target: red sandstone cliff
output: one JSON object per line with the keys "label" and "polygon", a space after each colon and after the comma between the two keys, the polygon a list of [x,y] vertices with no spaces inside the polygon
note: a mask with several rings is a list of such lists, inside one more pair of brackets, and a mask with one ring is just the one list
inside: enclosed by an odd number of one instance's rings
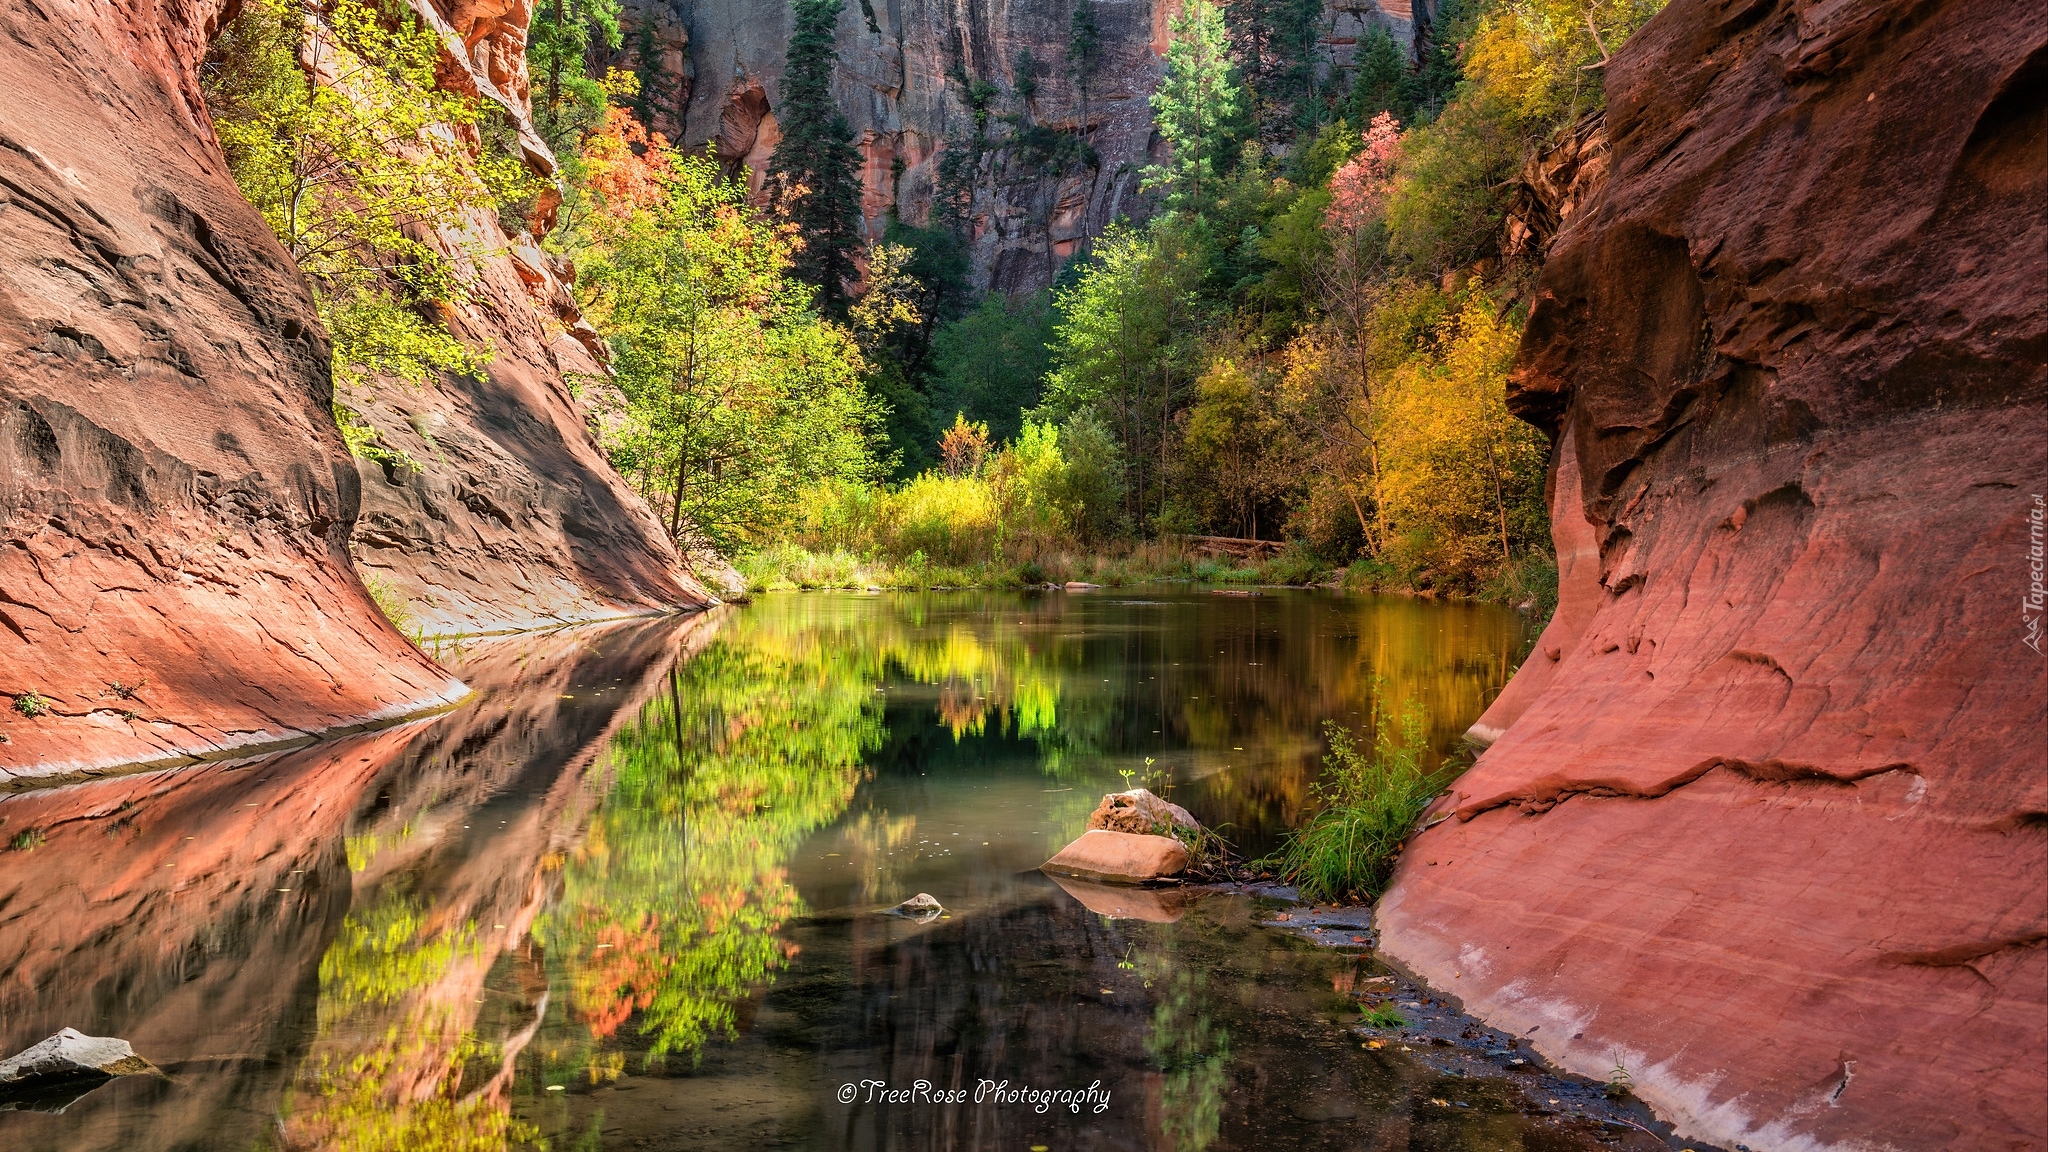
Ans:
{"label": "red sandstone cliff", "polygon": [[[895,5],[848,0],[838,25],[839,66],[833,91],[864,155],[864,215],[869,236],[879,238],[891,217],[922,226],[930,220],[943,150],[962,146],[972,137],[972,116],[959,75],[997,86],[989,135],[997,141],[975,174],[971,251],[976,285],[1013,293],[1048,286],[1063,261],[1120,215],[1142,220],[1152,208],[1138,193],[1142,168],[1160,160],[1148,100],[1158,80],[1177,0],[1090,0],[1101,29],[1103,60],[1091,79],[1085,124],[1078,89],[1065,62],[1073,0],[915,0]],[[678,139],[693,147],[712,140],[728,165],[753,169],[757,185],[780,134],[774,121],[791,17],[785,0],[674,0],[636,5],[636,16],[665,28],[663,43],[688,42],[688,62],[661,99],[682,109]],[[1325,6],[1323,49],[1339,69],[1348,63],[1353,45],[1371,26],[1387,27],[1403,45],[1411,41],[1410,0],[1335,0]],[[1009,132],[993,118],[1017,113],[1065,135],[1078,135],[1097,151],[1100,165],[1052,173],[1000,143]],[[1018,55],[1026,50],[1036,62],[1034,96],[1027,102],[1016,95]]]}
{"label": "red sandstone cliff", "polygon": [[[330,415],[326,343],[297,270],[226,174],[194,81],[221,4],[200,0],[137,11],[74,0],[0,7],[0,186],[0,708],[0,777],[222,752],[455,700],[464,689],[391,630],[351,573],[346,546],[359,501],[359,481]],[[31,719],[16,708],[32,692],[48,699],[46,714]]]}
{"label": "red sandstone cliff", "polygon": [[1620,1062],[1642,1096],[1695,1138],[1756,1149],[2015,1149],[2048,1146],[2048,666],[2026,640],[2030,518],[2048,471],[2048,8],[2026,4],[1677,0],[1617,53],[1610,72],[1611,177],[1553,246],[1510,390],[1515,410],[1554,433],[1553,504],[1565,577],[1559,613],[1485,727],[1498,738],[1455,787],[1447,819],[1415,838],[1379,914],[1389,951],[1571,1069],[1603,1078]]}
{"label": "red sandstone cliff", "polygon": [[[390,472],[349,459],[331,418],[326,345],[299,273],[228,177],[197,88],[197,69],[230,4],[199,0],[134,11],[64,0],[0,8],[0,80],[11,97],[0,105],[0,693],[0,779],[220,755],[457,700],[464,688],[413,649],[383,619],[350,570],[352,557],[407,599],[414,623],[429,633],[516,628],[710,603],[639,498],[608,468],[562,382],[563,371],[592,370],[589,334],[545,258],[487,218],[441,224],[491,238],[478,264],[478,296],[452,318],[457,332],[498,350],[486,379],[415,392],[392,388],[363,409],[392,445],[410,450],[422,469]],[[501,104],[521,127],[523,151],[537,169],[553,164],[525,124],[524,10],[419,5],[450,46],[441,81]]]}

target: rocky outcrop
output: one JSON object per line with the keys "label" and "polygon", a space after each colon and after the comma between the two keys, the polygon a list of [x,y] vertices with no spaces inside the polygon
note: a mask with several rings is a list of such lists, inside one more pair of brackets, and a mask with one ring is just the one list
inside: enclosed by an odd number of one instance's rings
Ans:
{"label": "rocky outcrop", "polygon": [[360,503],[360,481],[330,414],[326,343],[297,270],[227,175],[198,94],[196,71],[224,5],[187,0],[136,10],[72,3],[8,5],[0,48],[0,348],[0,708],[0,779],[77,772],[123,762],[181,760],[303,738],[313,731],[386,719],[460,698],[463,686],[414,650],[387,624],[351,572],[346,543]]}
{"label": "rocky outcrop", "polygon": [[[867,234],[879,238],[891,218],[921,226],[929,224],[940,189],[940,161],[948,150],[971,149],[975,133],[966,80],[994,86],[986,147],[972,173],[967,225],[976,285],[1007,292],[1027,291],[1050,284],[1060,265],[1121,215],[1142,221],[1152,207],[1139,192],[1141,169],[1163,158],[1147,103],[1160,75],[1175,0],[1090,0],[1101,31],[1102,62],[1089,79],[1086,103],[1066,62],[1073,5],[1069,0],[920,0],[891,4],[848,2],[838,24],[839,66],[833,89],[865,160],[863,209]],[[693,148],[712,141],[731,171],[751,170],[757,188],[779,134],[774,118],[791,16],[784,0],[670,0],[636,7],[687,26],[690,66],[666,94],[685,108],[681,141]],[[1407,0],[1350,0],[1327,6],[1323,42],[1340,72],[1358,39],[1374,26],[1387,27],[1404,46],[1413,35]],[[1008,115],[1046,135],[1077,138],[1094,149],[1095,163],[1051,163],[1001,120]],[[1028,84],[1017,72],[1024,52],[1034,64]]]}
{"label": "rocky outcrop", "polygon": [[1040,867],[1045,873],[1117,884],[1137,884],[1174,875],[1184,870],[1189,862],[1189,854],[1181,841],[1169,836],[1090,829],[1064,847]]}
{"label": "rocky outcrop", "polygon": [[[413,625],[426,632],[493,630],[708,603],[647,510],[598,454],[562,381],[564,371],[597,370],[556,271],[530,244],[506,239],[482,259],[477,297],[449,322],[499,352],[487,379],[365,404],[373,424],[422,464],[389,473],[349,459],[331,417],[327,345],[298,272],[226,174],[198,89],[197,70],[229,4],[195,0],[132,13],[65,3],[9,9],[0,62],[11,95],[0,115],[0,531],[0,776],[63,776],[120,764],[173,762],[257,750],[456,701],[465,689],[409,646],[385,620],[352,573],[350,552],[410,605]],[[531,165],[553,167],[525,118],[524,7],[421,6],[450,47],[442,81],[504,107]],[[443,229],[504,238],[495,220],[446,222]]]}
{"label": "rocky outcrop", "polygon": [[2048,234],[2048,9],[2011,5],[1677,1],[1633,37],[1609,67],[1610,177],[1552,245],[1510,388],[1514,410],[1556,435],[1551,489],[1566,572],[1559,614],[1486,724],[1499,735],[1408,850],[1378,916],[1388,950],[1572,1070],[1603,1077],[1623,1065],[1639,1093],[1692,1138],[1756,1149],[2020,1149],[2048,1144],[2048,754],[2041,739],[2048,680],[2024,607],[2037,504],[2048,469],[2048,301],[2039,289]]}
{"label": "rocky outcrop", "polygon": [[[438,221],[432,234],[457,264],[473,269],[471,298],[450,309],[450,327],[474,347],[490,347],[496,354],[482,379],[449,376],[429,390],[388,384],[356,404],[388,447],[404,453],[410,466],[359,460],[363,508],[351,540],[358,567],[388,599],[397,600],[411,628],[427,635],[505,631],[704,605],[716,600],[690,573],[646,503],[616,474],[595,443],[567,381],[604,374],[602,341],[581,317],[568,290],[570,266],[542,252],[532,234],[505,228],[494,212],[479,210],[460,220]],[[510,114],[530,168],[547,176],[556,164],[528,123],[528,79],[523,52],[529,10],[454,0],[414,0],[413,6],[448,45],[439,77],[443,86],[494,101]]]}

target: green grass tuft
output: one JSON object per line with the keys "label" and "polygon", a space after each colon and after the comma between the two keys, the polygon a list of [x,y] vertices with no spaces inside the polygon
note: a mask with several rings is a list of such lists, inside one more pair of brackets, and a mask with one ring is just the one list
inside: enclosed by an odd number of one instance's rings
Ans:
{"label": "green grass tuft", "polygon": [[23,716],[33,718],[43,715],[49,711],[52,703],[50,699],[31,689],[16,699],[14,709]]}
{"label": "green grass tuft", "polygon": [[1425,713],[1412,702],[1395,718],[1375,706],[1373,714],[1373,745],[1369,753],[1359,748],[1348,731],[1333,722],[1325,724],[1331,750],[1325,760],[1330,776],[1314,787],[1322,808],[1267,862],[1307,900],[1320,902],[1376,898],[1384,891],[1399,853],[1421,814],[1451,775],[1450,770],[1426,771],[1422,760],[1428,753]]}
{"label": "green grass tuft", "polygon": [[1368,1027],[1386,1029],[1405,1027],[1408,1022],[1391,1004],[1382,1003],[1375,1005],[1361,1005],[1363,1016],[1362,1023]]}

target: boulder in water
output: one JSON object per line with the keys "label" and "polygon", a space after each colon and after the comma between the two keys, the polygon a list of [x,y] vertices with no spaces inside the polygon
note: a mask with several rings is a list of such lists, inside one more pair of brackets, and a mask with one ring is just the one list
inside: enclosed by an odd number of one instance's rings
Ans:
{"label": "boulder in water", "polygon": [[0,1110],[21,1109],[60,1112],[79,1097],[113,1077],[156,1071],[153,1065],[136,1054],[129,1042],[118,1038],[87,1036],[71,1028],[67,1028],[0,1063]]}
{"label": "boulder in water", "polygon": [[1187,866],[1190,857],[1184,845],[1172,837],[1090,829],[1040,867],[1046,873],[1073,876],[1111,883],[1136,884],[1176,874]]}
{"label": "boulder in water", "polygon": [[1088,820],[1087,828],[1146,835],[1171,835],[1176,829],[1194,832],[1201,826],[1186,809],[1163,799],[1144,788],[1135,788],[1128,791],[1106,794]]}
{"label": "boulder in water", "polygon": [[920,892],[890,910],[894,914],[926,923],[941,916],[945,910],[939,901],[927,893]]}

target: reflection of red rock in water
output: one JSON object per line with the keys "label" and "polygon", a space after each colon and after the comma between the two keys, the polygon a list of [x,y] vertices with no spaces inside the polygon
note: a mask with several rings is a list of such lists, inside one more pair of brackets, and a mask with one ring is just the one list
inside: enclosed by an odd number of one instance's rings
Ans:
{"label": "reflection of red rock in water", "polygon": [[[574,842],[585,814],[604,789],[588,772],[605,739],[660,685],[675,656],[710,637],[717,613],[483,642],[454,663],[478,694],[450,715],[254,762],[202,765],[0,797],[0,841],[25,844],[0,858],[0,1047],[11,1053],[64,1027],[127,1039],[177,1083],[132,1077],[97,1090],[60,1117],[0,1113],[0,1146],[21,1151],[251,1146],[275,1130],[286,1081],[332,1055],[344,1065],[374,1047],[363,1036],[396,1021],[417,1044],[408,1061],[391,1064],[382,1083],[432,1089],[447,1075],[457,1042],[483,1018],[504,1026],[490,1038],[514,1048],[547,988],[544,977],[517,1004],[477,1003],[493,963],[519,940],[552,888],[546,860]],[[347,915],[359,917],[394,878],[419,908],[421,944],[476,926],[471,948],[430,972],[433,980],[352,1037],[364,1043],[352,1051],[337,1036],[313,1043],[323,965]],[[538,956],[514,955],[514,976]]]}
{"label": "reflection of red rock in water", "polygon": [[2043,663],[2019,644],[2027,497],[2043,474],[2048,299],[2040,293],[2048,7],[1873,3],[1825,9],[1768,4],[1674,4],[1631,40],[1610,69],[1613,176],[1553,247],[1517,366],[1512,403],[1565,439],[1556,476],[1560,552],[1577,552],[1558,619],[1521,672],[1539,691],[1509,690],[1486,723],[1505,732],[1456,786],[1456,815],[1413,843],[1379,914],[1387,948],[1479,1012],[1577,1071],[1603,1077],[1621,1062],[1641,1095],[1699,1139],[1756,1147],[2021,1148],[2048,1145],[2048,914],[2048,765],[2043,765]]}

